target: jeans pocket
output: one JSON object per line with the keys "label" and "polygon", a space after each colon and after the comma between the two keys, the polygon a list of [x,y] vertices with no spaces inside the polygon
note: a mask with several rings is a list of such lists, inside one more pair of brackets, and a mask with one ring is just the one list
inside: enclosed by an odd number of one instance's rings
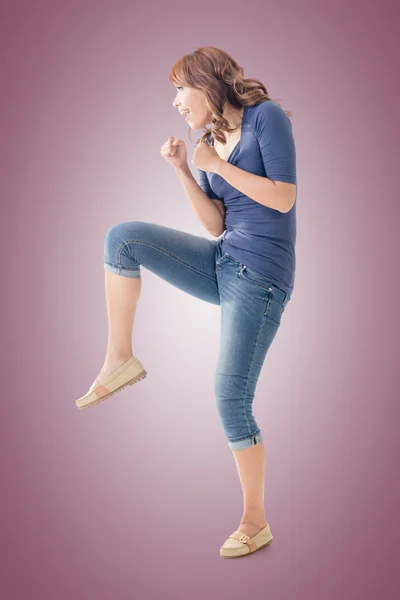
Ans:
{"label": "jeans pocket", "polygon": [[238,262],[227,254],[228,253],[223,253],[221,257],[216,261],[216,271],[220,271],[225,265],[233,261],[236,262]]}
{"label": "jeans pocket", "polygon": [[267,278],[263,278],[263,276],[259,274],[252,270],[249,270],[248,267],[243,267],[238,273],[239,278],[257,286],[261,288],[266,291],[272,292],[272,285]]}
{"label": "jeans pocket", "polygon": [[266,277],[265,277],[243,265],[242,266],[237,273],[237,277],[248,285],[250,291],[252,288],[254,295],[258,290],[258,295],[261,294],[266,298],[267,302],[265,313],[265,317],[273,321],[278,325],[280,324],[282,315],[288,302],[291,297],[287,297],[282,302],[282,298],[286,295],[281,290]]}

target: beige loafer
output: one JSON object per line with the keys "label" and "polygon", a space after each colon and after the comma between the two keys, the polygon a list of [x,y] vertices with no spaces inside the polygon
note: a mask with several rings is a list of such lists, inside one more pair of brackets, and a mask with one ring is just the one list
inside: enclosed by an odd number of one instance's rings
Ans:
{"label": "beige loafer", "polygon": [[268,522],[267,525],[262,529],[252,538],[242,532],[238,529],[232,534],[229,537],[220,548],[220,556],[223,558],[232,558],[250,554],[258,550],[263,547],[271,544],[273,540],[273,536]]}
{"label": "beige loafer", "polygon": [[125,387],[133,384],[145,378],[147,374],[147,372],[141,362],[133,356],[132,356],[114,373],[105,380],[99,383],[97,379],[95,380],[87,393],[76,401],[76,406],[80,409],[88,408],[108,398]]}

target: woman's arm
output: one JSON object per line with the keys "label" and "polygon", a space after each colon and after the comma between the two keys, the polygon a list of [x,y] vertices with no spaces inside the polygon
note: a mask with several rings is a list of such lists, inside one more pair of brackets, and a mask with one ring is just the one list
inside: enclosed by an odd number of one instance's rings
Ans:
{"label": "woman's arm", "polygon": [[207,230],[207,231],[217,238],[225,231],[225,209],[221,201],[210,199],[200,187],[196,180],[193,176],[188,166],[179,169],[175,169],[178,177],[182,183],[188,198],[197,217]]}

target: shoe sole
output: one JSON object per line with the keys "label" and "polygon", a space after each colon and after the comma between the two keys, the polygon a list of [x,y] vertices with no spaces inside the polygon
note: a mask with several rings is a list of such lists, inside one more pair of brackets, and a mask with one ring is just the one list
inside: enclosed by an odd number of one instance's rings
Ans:
{"label": "shoe sole", "polygon": [[234,558],[241,558],[247,556],[252,555],[259,550],[264,547],[268,546],[272,543],[273,539],[273,538],[267,542],[259,546],[255,551],[242,554],[236,554],[228,555],[220,554],[221,559],[222,558],[229,558],[227,559]]}
{"label": "shoe sole", "polygon": [[130,380],[126,382],[115,390],[104,396],[100,398],[94,400],[86,404],[80,405],[76,403],[76,405],[80,410],[84,409],[89,408],[109,398],[123,389],[128,386],[132,385],[145,378],[147,374],[146,369]]}

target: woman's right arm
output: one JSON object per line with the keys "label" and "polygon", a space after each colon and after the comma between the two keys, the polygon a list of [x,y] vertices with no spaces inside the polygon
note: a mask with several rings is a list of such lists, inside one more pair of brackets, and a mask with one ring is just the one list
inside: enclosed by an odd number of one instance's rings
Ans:
{"label": "woman's right arm", "polygon": [[193,176],[188,165],[186,165],[181,168],[176,168],[175,170],[185,190],[187,196],[197,217],[207,230],[207,231],[217,238],[225,231],[225,209],[221,201],[210,199],[200,187],[196,180]]}

